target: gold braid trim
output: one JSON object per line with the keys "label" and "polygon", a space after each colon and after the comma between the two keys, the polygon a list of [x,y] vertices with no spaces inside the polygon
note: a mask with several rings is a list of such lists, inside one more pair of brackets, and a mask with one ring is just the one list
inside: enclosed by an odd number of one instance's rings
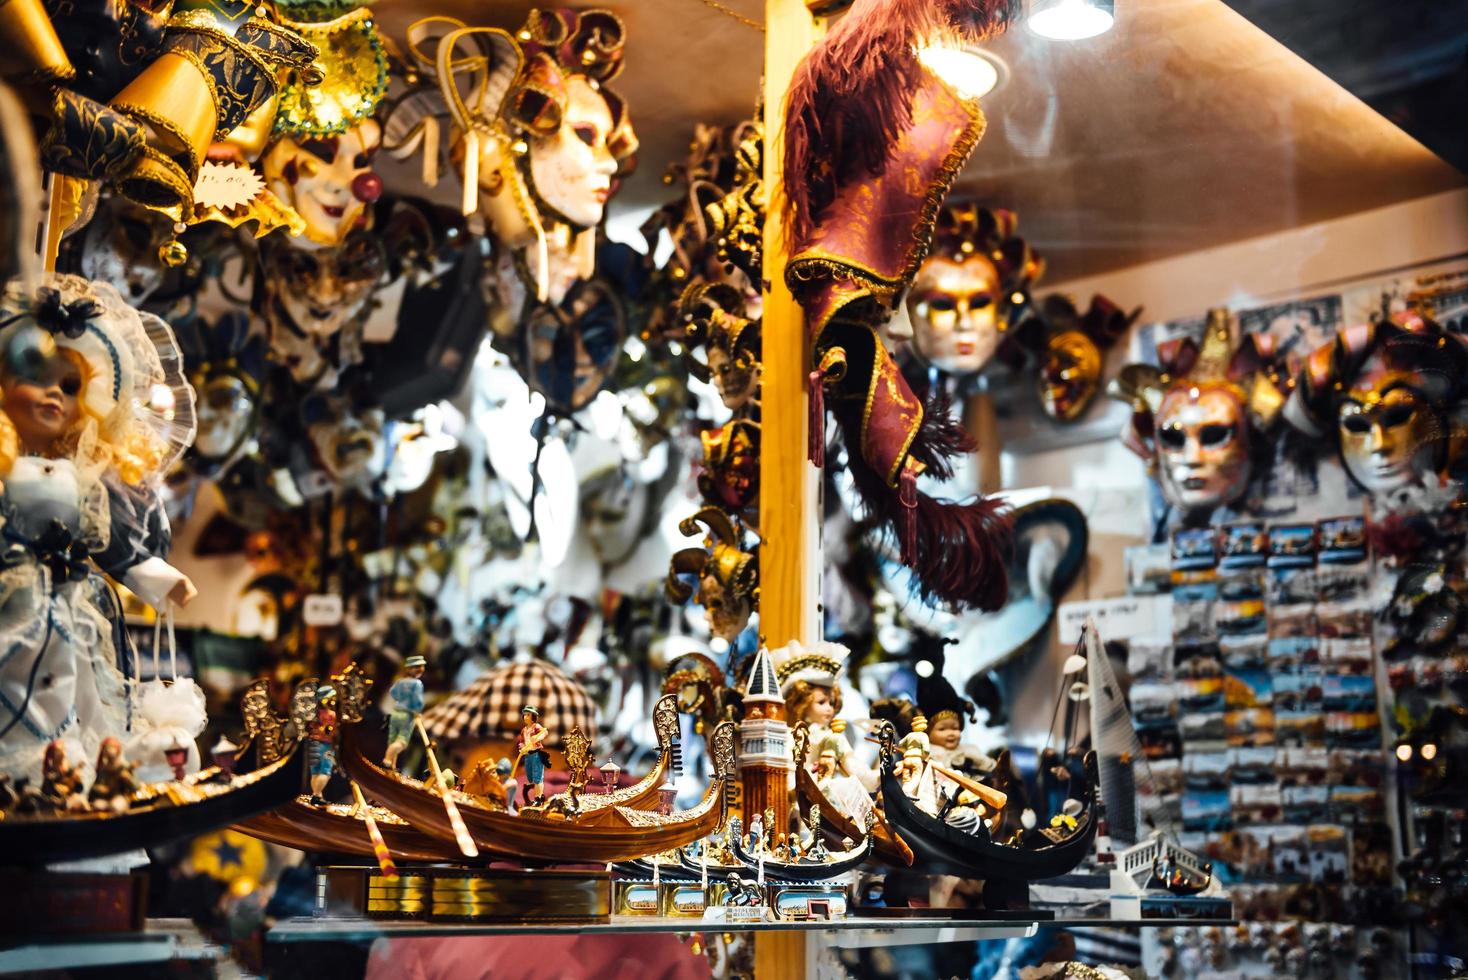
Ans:
{"label": "gold braid trim", "polygon": [[776,670],[777,680],[782,683],[795,673],[809,668],[814,667],[831,674],[833,678],[840,672],[841,664],[837,660],[820,654],[806,654],[789,660]]}

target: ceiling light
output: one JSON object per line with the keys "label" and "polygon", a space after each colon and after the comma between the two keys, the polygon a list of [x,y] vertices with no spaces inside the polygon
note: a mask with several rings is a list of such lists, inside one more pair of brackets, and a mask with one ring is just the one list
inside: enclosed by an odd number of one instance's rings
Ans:
{"label": "ceiling light", "polygon": [[999,88],[1007,78],[1007,68],[999,58],[985,51],[973,47],[957,48],[934,44],[917,49],[918,60],[931,72],[953,88],[962,98],[975,99],[987,95]]}
{"label": "ceiling light", "polygon": [[1114,23],[1115,0],[1031,0],[1028,28],[1036,34],[1052,40],[1081,40],[1099,35],[1110,29]]}

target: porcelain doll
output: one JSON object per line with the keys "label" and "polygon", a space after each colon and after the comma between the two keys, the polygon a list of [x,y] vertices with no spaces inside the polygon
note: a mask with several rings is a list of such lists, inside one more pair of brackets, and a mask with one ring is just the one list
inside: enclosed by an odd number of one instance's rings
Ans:
{"label": "porcelain doll", "polygon": [[[95,758],[105,737],[123,735],[128,718],[127,689],[120,667],[123,638],[120,604],[95,569],[106,571],[155,609],[187,603],[196,591],[187,577],[164,561],[171,537],[153,479],[180,456],[193,434],[193,393],[184,379],[171,332],[162,321],[129,308],[113,288],[73,276],[51,274],[37,290],[12,281],[0,302],[0,379],[5,418],[18,456],[5,474],[0,509],[7,549],[0,591],[0,768],[15,775],[35,775],[42,745],[60,738],[82,759]],[[149,719],[137,718],[137,730],[145,729]]]}
{"label": "porcelain doll", "polygon": [[850,651],[839,644],[822,642],[808,647],[793,641],[771,653],[771,660],[786,703],[787,719],[793,724],[804,722],[809,730],[807,758],[795,762],[805,766],[819,765],[822,756],[830,755],[835,770],[817,781],[835,807],[861,825],[872,806],[870,794],[877,786],[879,775],[863,763],[854,752],[845,734],[845,722],[836,718],[842,707],[842,696],[837,677]]}

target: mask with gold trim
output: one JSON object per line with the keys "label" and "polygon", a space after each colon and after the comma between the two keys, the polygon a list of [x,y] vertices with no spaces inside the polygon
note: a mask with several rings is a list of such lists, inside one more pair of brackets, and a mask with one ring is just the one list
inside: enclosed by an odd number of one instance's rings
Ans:
{"label": "mask with gold trim", "polygon": [[387,260],[380,242],[374,236],[361,232],[349,236],[340,247],[309,251],[293,247],[287,239],[268,239],[262,243],[264,312],[270,327],[270,357],[288,368],[298,382],[334,383],[335,373],[361,359],[359,328],[369,312],[368,304],[386,272]]}
{"label": "mask with gold trim", "polygon": [[1094,295],[1085,314],[1080,313],[1069,297],[1056,294],[1044,298],[1038,319],[1043,324],[1044,334],[1036,385],[1041,407],[1048,416],[1060,422],[1073,422],[1082,416],[1100,392],[1104,352],[1122,336],[1141,314],[1141,307],[1126,314],[1104,296]]}
{"label": "mask with gold trim", "polygon": [[264,372],[262,337],[251,335],[249,317],[239,312],[224,315],[211,325],[198,318],[178,325],[179,343],[190,372],[190,380],[198,394],[196,436],[187,456],[191,470],[208,478],[220,473],[239,458],[256,432],[261,408],[261,378]]}
{"label": "mask with gold trim", "polygon": [[1375,498],[1413,487],[1434,486],[1455,469],[1459,452],[1453,421],[1468,391],[1468,345],[1427,317],[1408,310],[1383,321],[1342,331],[1332,343],[1316,349],[1306,360],[1286,410],[1286,418],[1310,438],[1334,438],[1349,476]]}
{"label": "mask with gold trim", "polygon": [[415,72],[428,83],[399,102],[386,124],[386,146],[397,156],[425,153],[425,180],[436,183],[441,128],[446,120],[451,127],[451,157],[462,166],[464,214],[481,211],[497,241],[513,251],[527,251],[524,267],[538,301],[558,300],[551,287],[551,250],[583,279],[593,272],[594,235],[589,231],[602,220],[606,203],[638,145],[621,98],[605,85],[621,71],[625,28],[610,11],[533,10],[515,36],[493,28],[472,28],[450,18],[427,18],[410,28],[408,46]]}
{"label": "mask with gold trim", "polygon": [[1028,303],[1029,288],[1043,274],[1044,262],[1015,232],[1018,218],[1013,211],[983,209],[972,203],[948,203],[939,214],[934,230],[932,249],[915,276],[907,300],[913,330],[912,345],[924,361],[954,375],[978,373],[990,362],[1011,326],[1014,314]]}
{"label": "mask with gold trim", "polygon": [[[757,411],[761,372],[761,329],[759,320],[752,320],[738,314],[744,308],[743,298],[735,287],[722,284],[697,284],[689,287],[679,305],[679,312],[687,322],[686,336],[691,348],[687,360],[690,372],[701,380],[712,383],[725,407],[735,412]],[[692,348],[700,346],[705,349],[705,360],[702,364],[692,356]]]}
{"label": "mask with gold trim", "polygon": [[[664,591],[671,602],[683,604],[694,598],[702,605],[712,634],[732,644],[747,625],[758,598],[758,557],[742,549],[739,532],[726,514],[716,508],[705,507],[692,517],[684,519],[679,526],[685,536],[698,535],[700,523],[706,528],[705,547],[680,550],[672,557]],[[690,586],[686,580],[691,577],[695,584]]]}
{"label": "mask with gold trim", "polygon": [[1235,344],[1232,319],[1226,309],[1210,310],[1201,344],[1189,338],[1167,342],[1159,347],[1160,368],[1135,365],[1124,368],[1107,393],[1132,404],[1133,415],[1122,442],[1145,459],[1157,477],[1166,501],[1184,514],[1207,514],[1219,507],[1235,503],[1246,491],[1253,473],[1253,452],[1257,439],[1272,426],[1285,401],[1270,370],[1274,352],[1273,340],[1266,335],[1251,335]]}

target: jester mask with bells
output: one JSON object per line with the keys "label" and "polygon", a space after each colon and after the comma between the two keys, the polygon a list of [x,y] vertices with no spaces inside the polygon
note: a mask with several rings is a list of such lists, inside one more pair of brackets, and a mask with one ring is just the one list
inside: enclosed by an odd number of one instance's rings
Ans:
{"label": "jester mask with bells", "polygon": [[515,36],[494,28],[468,27],[448,17],[426,18],[411,27],[407,43],[419,75],[433,84],[402,99],[386,122],[385,146],[397,156],[423,150],[427,183],[435,183],[442,116],[448,117],[450,154],[462,167],[464,213],[482,212],[493,238],[510,253],[537,300],[558,302],[574,278],[589,278],[593,268],[595,228],[603,218],[606,204],[637,145],[623,100],[606,86],[622,69],[624,29],[619,17],[605,10],[574,11],[533,9]]}
{"label": "jester mask with bells", "polygon": [[1300,373],[1285,411],[1286,420],[1310,437],[1334,440],[1349,476],[1376,499],[1412,487],[1436,487],[1461,459],[1465,396],[1468,392],[1468,349],[1462,338],[1415,312],[1395,313],[1390,320],[1348,329],[1309,355]]}
{"label": "jester mask with bells", "polygon": [[[699,284],[686,291],[679,304],[679,312],[687,322],[686,335],[690,345],[688,364],[690,372],[701,380],[712,383],[725,407],[736,413],[747,414],[758,410],[761,366],[761,326],[759,320],[750,320],[738,314],[744,307],[743,295],[734,287],[726,284]],[[692,348],[702,346],[706,356],[702,363],[692,356]]]}
{"label": "jester mask with bells", "polygon": [[387,58],[369,10],[360,7],[325,22],[288,22],[289,26],[318,47],[321,53],[316,63],[325,77],[320,85],[310,88],[298,83],[282,89],[274,120],[274,141],[261,157],[261,169],[269,190],[302,217],[305,230],[295,243],[308,248],[339,245],[347,234],[366,220],[368,206],[382,195],[382,179],[371,169],[382,140],[381,125],[371,117],[387,88]]}
{"label": "jester mask with bells", "polygon": [[1274,343],[1266,335],[1251,335],[1234,344],[1232,319],[1226,309],[1210,310],[1201,345],[1188,337],[1159,346],[1160,367],[1133,364],[1123,369],[1107,393],[1132,405],[1133,415],[1123,434],[1123,444],[1146,460],[1159,481],[1166,502],[1187,517],[1206,519],[1216,508],[1234,503],[1243,495],[1253,474],[1253,453],[1256,441],[1272,426],[1285,401],[1269,369]]}
{"label": "jester mask with bells", "polygon": [[[758,556],[742,550],[739,531],[726,514],[714,507],[704,507],[694,515],[681,521],[679,527],[685,536],[698,535],[700,523],[707,528],[705,547],[683,549],[673,555],[664,591],[671,602],[682,604],[695,597],[704,610],[712,635],[733,643],[746,626],[758,599]],[[692,576],[697,584],[690,587],[683,576]]]}
{"label": "jester mask with bells", "polygon": [[948,203],[940,213],[935,226],[931,251],[915,276],[907,300],[912,329],[911,345],[925,362],[953,375],[967,375],[980,371],[988,364],[1011,326],[1013,315],[1027,303],[1030,286],[1043,274],[1044,263],[1015,232],[1018,219],[1013,211],[983,209],[972,203]]}
{"label": "jester mask with bells", "polygon": [[1003,556],[1009,532],[999,504],[989,499],[960,504],[939,501],[917,491],[917,475],[952,476],[951,457],[973,447],[961,425],[944,412],[925,412],[878,335],[922,263],[941,202],[985,127],[976,96],[938,74],[947,58],[931,56],[937,49],[978,43],[1005,30],[1017,6],[1012,0],[857,0],[797,68],[785,110],[784,173],[788,175],[786,224],[792,239],[786,281],[805,312],[814,358],[810,389],[810,456],[818,465],[824,462],[826,397],[844,435],[853,481],[868,512],[894,533],[922,594],[959,607],[998,608],[1008,596]]}

